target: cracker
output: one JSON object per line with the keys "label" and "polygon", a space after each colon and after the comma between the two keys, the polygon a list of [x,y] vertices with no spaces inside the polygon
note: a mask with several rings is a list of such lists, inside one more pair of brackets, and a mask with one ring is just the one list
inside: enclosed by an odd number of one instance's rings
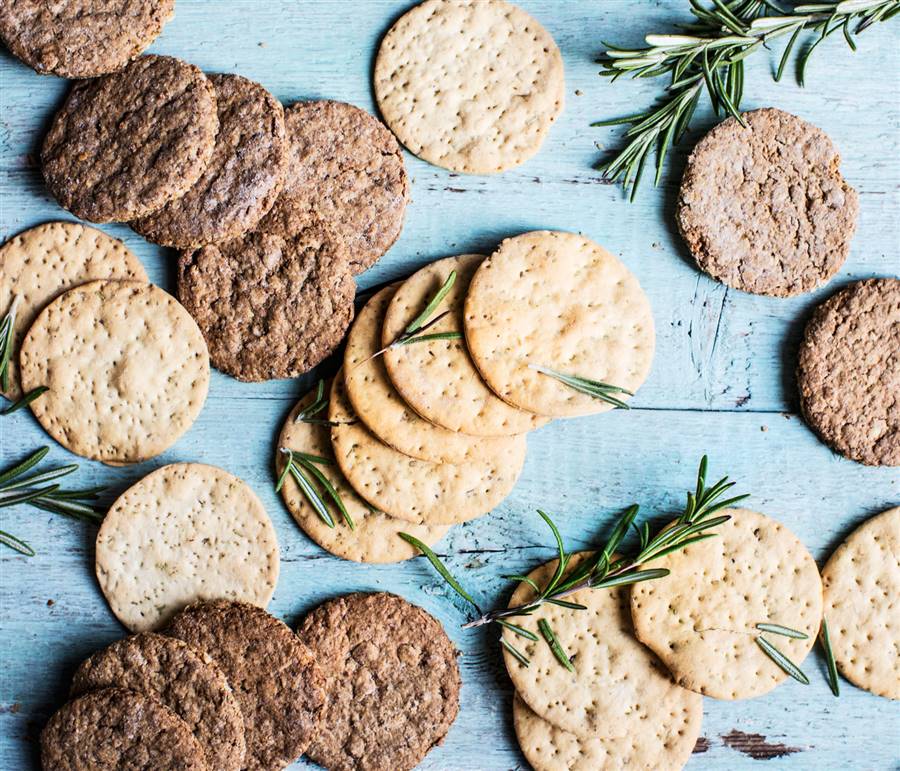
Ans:
{"label": "cracker", "polygon": [[374,75],[375,98],[388,125],[410,151],[429,162],[451,170],[472,173],[494,173],[517,166],[535,154],[563,108],[565,87],[563,60],[554,39],[536,20],[519,8],[502,0],[426,0],[399,19],[383,39],[376,59]]}
{"label": "cracker", "polygon": [[[508,672],[519,696],[545,721],[582,739],[598,739],[607,746],[622,745],[621,749],[632,751],[631,738],[639,737],[644,750],[671,761],[691,755],[702,721],[702,697],[676,685],[660,661],[635,638],[630,616],[628,587],[612,589],[593,589],[577,592],[567,599],[586,606],[588,610],[575,610],[545,603],[536,614],[515,619],[515,623],[533,632],[539,639],[532,642],[504,628],[502,637],[529,657],[531,665],[525,668],[504,648],[504,656]],[[576,669],[570,673],[556,658],[537,627],[540,619],[546,620]],[[555,559],[532,572],[529,577],[540,586],[547,585],[559,562]],[[530,602],[536,594],[528,584],[521,583],[510,599],[510,607]],[[593,555],[587,551],[572,556],[569,571]]]}
{"label": "cracker", "polygon": [[441,743],[458,713],[461,681],[454,647],[439,622],[422,609],[391,593],[366,594],[354,593],[326,602],[308,614],[298,632],[320,660],[329,662],[326,687],[329,697],[320,730],[308,751],[310,759],[330,770],[405,771],[414,768],[431,748]]}
{"label": "cracker", "polygon": [[[49,222],[22,232],[5,242],[0,249],[0,314],[6,314],[17,296],[18,300],[12,350],[18,351],[23,337],[40,311],[53,299],[74,286],[98,279],[119,279],[147,281],[147,275],[139,259],[120,241],[96,229],[73,222]],[[12,401],[22,397],[19,381],[17,356],[13,354],[9,361],[9,388],[2,393]]]}
{"label": "cracker", "polygon": [[438,464],[411,458],[381,442],[357,419],[346,395],[341,371],[332,385],[328,419],[342,424],[331,428],[332,445],[339,467],[357,493],[380,511],[406,521],[430,524],[452,524],[472,519],[486,514],[502,502],[511,491],[524,465],[527,444],[523,435],[509,444],[506,452],[488,461],[472,461],[461,464]]}
{"label": "cracker", "polygon": [[202,175],[185,194],[151,215],[129,223],[136,231],[154,243],[180,249],[189,249],[230,240],[252,230],[273,206],[283,185],[288,159],[283,106],[259,84],[237,75],[218,74],[209,76],[217,101],[219,127],[211,157]]}
{"label": "cracker", "polygon": [[602,412],[613,408],[609,403],[581,393],[534,368],[541,367],[607,384],[633,392],[644,382],[651,368],[655,344],[654,323],[649,301],[632,273],[615,256],[583,236],[563,232],[537,231],[504,240],[496,252],[482,263],[471,282],[465,305],[465,336],[472,359],[485,381],[502,399],[524,410],[557,418]]}
{"label": "cracker", "polygon": [[[744,509],[724,510],[732,518],[714,530],[717,536],[691,545],[653,562],[652,568],[668,568],[672,574],[666,578],[635,584],[630,598],[636,636],[662,659],[680,685],[708,696],[723,699],[739,699],[759,696],[772,690],[789,676],[754,642],[761,634],[799,667],[814,644],[822,616],[822,587],[816,563],[799,539],[782,524],[762,514]],[[760,632],[755,626],[760,623],[779,624],[807,634],[806,640]]]}
{"label": "cracker", "polygon": [[89,691],[118,687],[144,694],[157,700],[184,720],[203,749],[207,767],[219,771],[240,771],[245,753],[243,716],[238,703],[223,673],[208,656],[173,638],[151,633],[145,633],[125,638],[94,654],[80,665],[73,678],[71,696],[78,696]]}
{"label": "cracker", "polygon": [[[363,422],[382,442],[410,457],[437,463],[462,463],[470,461],[486,461],[509,452],[511,443],[517,442],[517,438],[497,437],[476,437],[442,428],[423,419],[407,405],[390,380],[382,356],[376,356],[382,345],[382,327],[387,309],[396,287],[386,287],[371,298],[359,314],[347,338],[344,356],[344,381],[348,397],[355,412]],[[430,343],[415,343],[408,347],[440,347],[442,342]]]}
{"label": "cracker", "polygon": [[732,116],[717,125],[697,145],[688,159],[679,194],[676,223],[700,268],[723,283],[746,292],[783,297],[811,291],[835,275],[847,257],[858,216],[858,197],[839,172],[840,156],[825,132],[793,115],[772,107],[743,113],[744,127]]}
{"label": "cracker", "polygon": [[824,594],[824,617],[828,623],[830,641],[836,664],[843,676],[859,687],[883,697],[900,700],[900,507],[895,507],[867,520],[842,543],[828,561],[822,571]]}
{"label": "cracker", "polygon": [[129,462],[151,458],[167,449],[190,427],[202,408],[208,390],[209,366],[206,345],[196,324],[175,299],[154,285],[131,281],[93,281],[67,291],[44,308],[26,334],[19,353],[21,385],[24,392],[43,385],[51,389],[30,405],[35,417],[56,440],[75,453],[92,459]]}
{"label": "cracker", "polygon": [[170,56],[143,56],[120,72],[75,84],[54,119],[41,147],[41,165],[46,184],[59,203],[81,218],[96,222],[123,221],[145,216],[186,193],[205,170],[213,155],[219,122],[213,85],[198,67]]}
{"label": "cracker", "polygon": [[309,648],[282,622],[258,607],[240,602],[217,601],[191,605],[174,618],[166,633],[208,654],[223,671],[239,701],[244,717],[246,746],[245,771],[275,771],[289,765],[299,758],[318,734],[326,698],[324,673]]}
{"label": "cracker", "polygon": [[[549,419],[513,407],[496,396],[485,384],[474,365],[463,340],[449,340],[398,347],[384,353],[384,360],[390,379],[403,399],[417,412],[429,421],[451,430],[479,436],[505,436],[523,433],[545,424]],[[391,301],[384,319],[382,344],[387,345],[398,337],[418,315],[455,270],[457,277],[437,312],[450,311],[430,332],[462,332],[464,327],[464,304],[471,278],[485,258],[480,255],[464,255],[438,260],[422,268],[400,285]]]}
{"label": "cracker", "polygon": [[174,0],[67,0],[61,3],[49,3],[45,0],[16,0],[5,4],[0,17],[0,37],[13,54],[40,74],[51,74],[74,79],[95,77],[120,69],[150,45],[174,14]]}
{"label": "cracker", "polygon": [[288,416],[278,439],[276,461],[279,477],[284,467],[284,457],[278,450],[282,447],[332,459],[332,465],[324,465],[319,468],[336,489],[355,524],[355,529],[351,530],[342,519],[339,512],[332,509],[335,527],[329,527],[312,507],[291,476],[285,478],[281,492],[285,504],[298,525],[322,548],[338,557],[358,562],[379,563],[401,562],[419,555],[419,551],[399,536],[400,532],[407,532],[432,547],[446,534],[450,526],[418,524],[398,519],[376,511],[357,495],[334,462],[329,429],[326,425],[295,421],[299,412],[313,403],[315,395],[314,391],[302,398]]}
{"label": "cracker", "polygon": [[797,376],[803,417],[822,440],[847,458],[869,465],[900,466],[900,316],[900,278],[882,278],[853,283],[838,292],[819,306],[808,323],[800,346]]}
{"label": "cracker", "polygon": [[123,771],[158,771],[165,768],[174,771],[208,771],[202,747],[191,732],[190,726],[170,709],[149,696],[118,688],[109,688],[90,693],[66,704],[53,715],[41,734],[41,759],[43,768],[55,771]]}
{"label": "cracker", "polygon": [[159,468],[129,488],[113,503],[98,533],[96,545],[96,572],[100,587],[117,618],[133,632],[157,629],[189,603],[209,599],[234,599],[265,607],[273,595],[279,572],[279,550],[274,528],[261,502],[245,482],[217,467],[194,463],[176,463]]}

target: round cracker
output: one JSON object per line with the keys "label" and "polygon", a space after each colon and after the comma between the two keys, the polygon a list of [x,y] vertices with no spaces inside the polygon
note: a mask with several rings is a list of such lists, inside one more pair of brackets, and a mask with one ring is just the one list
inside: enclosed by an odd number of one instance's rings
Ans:
{"label": "round cracker", "polygon": [[91,78],[118,70],[148,47],[160,33],[163,27],[174,15],[174,0],[67,0],[61,3],[49,3],[44,0],[16,0],[5,4],[0,17],[0,37],[14,55],[40,74],[53,74],[71,79]]}
{"label": "round cracker", "polygon": [[[423,419],[406,404],[389,377],[382,356],[377,354],[382,345],[382,329],[386,312],[396,287],[386,287],[372,297],[360,312],[347,338],[344,356],[344,379],[347,395],[355,412],[363,422],[382,442],[410,457],[437,463],[463,463],[471,461],[486,461],[509,452],[511,443],[518,441],[516,437],[476,437],[442,428]],[[437,347],[443,344],[439,341],[435,343],[414,343],[407,347]]]}
{"label": "round cracker", "polygon": [[[670,577],[633,585],[631,607],[636,636],[661,658],[681,686],[715,698],[736,699],[755,697],[770,691],[789,676],[755,643],[761,634],[799,667],[813,646],[822,617],[822,586],[815,561],[797,537],[782,524],[762,514],[744,509],[724,510],[732,518],[714,530],[716,537],[690,545],[653,562],[653,568],[670,569]],[[763,633],[755,626],[761,623],[779,624],[805,633],[807,640]]]}
{"label": "round cracker", "polygon": [[833,449],[852,460],[869,465],[900,466],[900,278],[883,278],[857,282],[844,288],[819,306],[808,323],[800,348],[797,375],[802,411],[806,422]]}
{"label": "round cracker", "polygon": [[329,697],[319,732],[308,751],[310,759],[329,769],[365,769],[369,771],[404,771],[416,767],[430,749],[442,742],[458,712],[461,681],[454,647],[439,622],[422,609],[391,593],[366,594],[354,593],[328,601],[308,614],[298,632],[320,661],[328,661],[326,689]]}
{"label": "round cracker", "polygon": [[190,726],[170,709],[149,696],[118,688],[109,688],[87,694],[66,704],[53,715],[41,734],[41,759],[43,768],[55,771],[122,771],[158,771],[162,769],[176,769],[180,771],[207,771],[203,749],[192,733]]}
{"label": "round cracker", "polygon": [[212,154],[200,178],[180,197],[149,216],[130,222],[133,229],[154,243],[180,249],[193,249],[204,245],[228,241],[252,230],[273,206],[283,185],[288,160],[283,106],[261,85],[238,75],[219,74],[209,76],[217,100],[219,128]]}
{"label": "round cracker", "polygon": [[[377,511],[359,497],[334,462],[329,428],[325,425],[297,420],[299,413],[314,402],[316,394],[315,390],[302,398],[295,406],[286,420],[278,439],[276,462],[279,478],[283,470],[285,461],[280,447],[332,459],[332,464],[320,466],[320,470],[334,487],[356,526],[351,530],[341,518],[340,512],[332,510],[335,527],[329,527],[312,507],[290,474],[285,478],[281,491],[285,504],[295,520],[305,533],[324,549],[338,557],[358,562],[377,563],[395,563],[419,556],[420,551],[400,537],[399,533],[406,532],[433,547],[446,533],[450,526],[417,524],[398,519]],[[321,412],[316,419],[325,418]]]}
{"label": "round cracker", "polygon": [[613,255],[583,236],[565,232],[535,231],[504,240],[496,252],[481,264],[471,282],[465,305],[465,333],[470,355],[485,381],[503,400],[530,412],[555,417],[584,415],[611,410],[612,404],[579,392],[535,368],[547,368],[563,374],[599,381],[634,393],[650,373],[655,345],[654,323],[650,304],[634,275]]}
{"label": "round cracker", "polygon": [[393,134],[375,118],[360,108],[341,102],[322,100],[296,103],[285,109],[285,122],[289,144],[287,173],[282,196],[293,198],[296,206],[311,210],[330,225],[351,256],[351,272],[358,274],[375,264],[399,237],[409,196],[409,184],[400,148]]}
{"label": "round cracker", "polygon": [[551,35],[527,12],[503,0],[426,0],[399,19],[383,39],[376,59],[374,75],[375,96],[386,123],[409,150],[430,163],[455,171],[474,173],[499,172],[519,165],[538,151],[551,126],[562,112],[564,101],[564,69],[561,54]]}
{"label": "round cracker", "polygon": [[203,749],[207,767],[221,771],[240,771],[245,753],[243,716],[238,703],[223,673],[208,656],[173,638],[151,633],[145,633],[125,638],[94,654],[80,665],[73,678],[70,695],[78,696],[86,692],[117,687],[144,694],[156,699],[184,720]]}
{"label": "round cracker", "polygon": [[123,221],[145,216],[186,193],[200,177],[212,157],[219,123],[214,87],[198,67],[173,57],[149,55],[134,61],[123,71],[75,84],[54,119],[42,145],[41,164],[47,186],[60,204],[81,218],[96,222]]}
{"label": "round cracker", "polygon": [[309,648],[282,622],[256,606],[240,602],[217,601],[191,605],[174,618],[166,633],[208,654],[224,673],[238,699],[244,717],[246,748],[245,771],[275,771],[290,765],[305,752],[313,738],[319,735],[321,718],[326,700],[325,675]]}
{"label": "round cracker", "polygon": [[208,391],[209,365],[206,345],[197,324],[177,301],[155,285],[132,281],[95,281],[73,288],[54,300],[37,317],[25,337],[19,353],[21,385],[25,392],[42,385],[51,389],[29,406],[38,420],[57,441],[75,453],[92,459],[128,462],[144,460],[156,456],[172,445],[191,425],[202,408]]}
{"label": "round cracker", "polygon": [[[147,275],[139,259],[120,241],[96,229],[73,222],[49,222],[22,232],[5,242],[0,249],[0,312],[5,316],[18,296],[13,333],[13,351],[19,350],[22,339],[38,314],[48,303],[72,287],[97,279],[120,279],[147,282]],[[19,381],[17,357],[13,353],[8,364],[9,380],[7,389],[0,391],[10,400],[18,400],[22,395]]]}
{"label": "round cracker", "polygon": [[877,695],[900,700],[900,577],[900,507],[895,507],[867,520],[842,543],[827,562],[822,572],[824,595],[824,618],[828,623],[829,637],[836,664],[843,676],[856,685]]}
{"label": "round cracker", "polygon": [[433,525],[463,522],[485,515],[502,502],[511,491],[523,467],[527,448],[524,436],[514,438],[503,454],[486,461],[471,461],[460,464],[433,463],[412,458],[381,442],[357,418],[347,397],[342,372],[336,376],[332,387],[329,408],[329,419],[340,424],[331,427],[331,440],[337,462],[346,479],[359,495],[379,510],[402,520]]}
{"label": "round cracker", "polygon": [[[384,361],[391,381],[404,400],[425,419],[450,430],[478,436],[506,436],[524,433],[545,424],[549,419],[513,407],[499,398],[487,386],[474,366],[464,340],[447,340],[396,347],[384,353]],[[456,279],[437,312],[449,311],[446,315],[428,333],[463,333],[465,299],[472,276],[485,258],[472,254],[441,259],[423,267],[400,285],[391,301],[384,319],[382,345],[388,345],[407,328],[455,271]]]}
{"label": "round cracker", "polygon": [[214,367],[240,380],[253,381],[300,376],[319,363],[339,345],[353,317],[355,284],[350,272],[348,255],[331,229],[315,215],[278,203],[254,232],[229,241],[180,254],[178,265],[178,297],[202,328]]}
{"label": "round cracker", "polygon": [[224,598],[244,601],[265,607],[273,595],[279,572],[279,554],[276,533],[261,501],[244,481],[217,467],[194,463],[174,463],[158,469],[131,486],[113,503],[99,530],[96,543],[96,573],[100,587],[117,618],[132,631],[145,631],[159,628],[186,605],[199,600]]}
{"label": "round cracker", "polygon": [[679,229],[700,268],[723,283],[746,292],[782,297],[808,292],[833,277],[847,258],[858,215],[858,197],[839,172],[840,156],[825,132],[793,115],[772,107],[743,113],[744,126],[731,116],[719,124],[698,143],[688,160],[680,188],[677,215]]}
{"label": "round cracker", "polygon": [[[698,737],[702,718],[702,697],[675,684],[661,662],[635,638],[630,615],[628,588],[590,589],[574,593],[569,599],[588,608],[582,611],[545,603],[535,615],[518,617],[514,622],[538,636],[536,641],[528,640],[504,628],[503,639],[523,652],[532,664],[526,668],[504,647],[505,664],[516,691],[531,709],[554,726],[585,739],[596,739],[613,746],[617,742],[628,752],[633,748],[626,738],[640,735],[644,751],[667,761],[651,767],[669,767],[688,758]],[[572,673],[559,662],[542,636],[537,621],[545,619],[575,666]],[[559,560],[552,560],[528,575],[539,586],[545,586],[554,574]],[[523,581],[510,599],[510,607],[532,602],[536,592]],[[593,556],[589,551],[571,556],[568,571]]]}

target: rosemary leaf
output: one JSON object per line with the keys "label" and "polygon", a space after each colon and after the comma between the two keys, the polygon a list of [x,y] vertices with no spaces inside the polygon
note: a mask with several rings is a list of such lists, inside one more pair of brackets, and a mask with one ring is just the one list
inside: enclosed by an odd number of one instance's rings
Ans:
{"label": "rosemary leaf", "polygon": [[587,606],[579,603],[553,598],[546,598],[546,603],[555,605],[574,610],[586,610]]}
{"label": "rosemary leaf", "polygon": [[14,295],[10,306],[0,325],[0,390],[9,391],[9,362],[11,358],[14,339],[15,320],[20,297],[19,295]]}
{"label": "rosemary leaf", "polygon": [[539,509],[537,513],[539,514],[551,530],[557,545],[558,559],[556,568],[552,577],[547,586],[541,593],[542,596],[551,593],[562,577],[567,567],[568,559],[559,530],[548,515]]}
{"label": "rosemary leaf", "polygon": [[540,596],[542,592],[539,586],[528,576],[514,575],[505,575],[504,578],[511,581],[519,582],[528,584],[533,590],[537,596]]}
{"label": "rosemary leaf", "polygon": [[10,480],[26,472],[36,465],[46,456],[49,451],[49,446],[44,446],[35,452],[23,461],[15,466],[0,474],[0,489],[5,489],[5,484]]}
{"label": "rosemary leaf", "polygon": [[770,623],[759,623],[755,625],[757,629],[764,632],[768,632],[796,639],[808,639],[808,635],[800,631],[782,625]]}
{"label": "rosemary leaf", "polygon": [[291,476],[295,481],[312,507],[329,528],[334,528],[335,524],[324,502],[312,483],[299,466],[294,463],[290,463],[289,466]]}
{"label": "rosemary leaf", "polygon": [[605,383],[577,376],[568,375],[540,365],[531,364],[530,368],[543,374],[552,377],[573,389],[622,409],[629,409],[628,405],[613,394],[619,393],[631,396],[632,392],[622,388]]}
{"label": "rosemary leaf", "polygon": [[317,385],[315,397],[310,405],[298,412],[294,422],[311,422],[310,420],[327,406],[328,402],[324,392],[325,388],[325,381],[321,378]]}
{"label": "rosemary leaf", "polygon": [[650,580],[654,580],[668,576],[671,572],[667,569],[650,569],[646,570],[641,570],[612,577],[602,579],[596,582],[591,582],[591,588],[609,588],[632,584]]}
{"label": "rosemary leaf", "polygon": [[416,343],[436,341],[439,340],[457,340],[463,338],[463,333],[456,331],[447,331],[449,332],[436,333],[421,335],[402,340],[397,342],[397,346],[404,346]]}
{"label": "rosemary leaf", "polygon": [[501,637],[500,642],[503,647],[526,668],[530,666],[530,660],[514,646]]}
{"label": "rosemary leaf", "polygon": [[498,618],[497,623],[503,627],[508,629],[518,635],[533,641],[538,641],[539,638],[531,631],[507,621]]}
{"label": "rosemary leaf", "polygon": [[0,543],[9,547],[23,555],[29,557],[33,557],[36,553],[30,545],[24,541],[4,531],[0,531]]}
{"label": "rosemary leaf", "polygon": [[457,275],[455,270],[453,270],[438,291],[427,304],[421,313],[408,325],[404,331],[404,335],[413,335],[422,330],[423,326],[433,314],[450,291],[454,285]]}
{"label": "rosemary leaf", "polygon": [[808,685],[810,681],[800,668],[795,664],[773,645],[767,640],[761,636],[757,636],[755,640],[758,645],[768,657],[780,667],[785,672],[793,678],[804,685]]}
{"label": "rosemary leaf", "polygon": [[553,631],[548,622],[544,618],[538,620],[538,627],[542,635],[548,644],[551,650],[563,666],[571,672],[575,671],[574,666]]}
{"label": "rosemary leaf", "polygon": [[471,596],[467,593],[444,565],[431,548],[421,541],[408,533],[400,532],[399,536],[421,551],[435,569],[457,594],[471,604],[480,615],[481,611],[478,605]]}
{"label": "rosemary leaf", "polygon": [[614,528],[612,533],[603,550],[603,556],[608,560],[612,557],[613,553],[618,549],[623,539],[637,516],[639,509],[638,504],[634,504],[627,509]]}
{"label": "rosemary leaf", "polygon": [[293,462],[291,451],[286,448],[280,448],[279,452],[287,456],[284,467],[278,478],[275,488],[276,493],[282,489],[285,479],[291,471],[291,466]]}
{"label": "rosemary leaf", "polygon": [[314,476],[329,497],[339,509],[344,520],[351,530],[355,530],[355,524],[349,512],[343,502],[339,494],[331,482],[319,468],[311,461],[301,458],[300,463],[305,468]]}
{"label": "rosemary leaf", "polygon": [[837,669],[830,641],[828,629],[827,620],[823,617],[821,629],[821,643],[826,657],[827,671],[827,678],[830,689],[835,697],[840,697],[840,690]]}
{"label": "rosemary leaf", "polygon": [[4,409],[0,411],[0,415],[8,415],[14,413],[33,402],[49,390],[48,386],[40,386],[32,390],[17,401]]}

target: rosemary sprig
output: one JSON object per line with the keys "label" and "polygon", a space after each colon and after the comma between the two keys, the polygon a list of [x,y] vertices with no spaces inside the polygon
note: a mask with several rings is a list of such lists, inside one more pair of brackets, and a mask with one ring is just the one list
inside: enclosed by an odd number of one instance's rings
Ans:
{"label": "rosemary sprig", "polygon": [[[37,450],[21,462],[0,473],[0,508],[23,504],[97,525],[103,521],[104,512],[93,504],[105,488],[93,488],[77,490],[63,490],[56,484],[46,484],[70,474],[78,469],[77,463],[26,476],[26,474],[37,466],[49,452],[49,446]],[[35,556],[35,551],[28,543],[4,531],[0,531],[0,542],[26,556]]]}
{"label": "rosemary sprig", "polygon": [[321,378],[317,384],[315,397],[312,403],[298,412],[294,419],[293,423],[304,422],[309,424],[329,426],[352,425],[358,422],[356,419],[341,421],[334,421],[323,418],[316,417],[329,403],[328,398],[325,394],[325,380]]}
{"label": "rosemary sprig", "polygon": [[827,620],[823,617],[821,628],[821,633],[820,640],[826,657],[827,671],[827,678],[830,689],[835,697],[840,697],[840,690],[837,669],[830,641],[828,629]]}
{"label": "rosemary sprig", "polygon": [[[12,302],[6,314],[0,322],[0,391],[9,391],[9,363],[12,357],[13,351],[15,321],[20,299],[20,295],[14,295]],[[39,386],[23,396],[21,399],[0,411],[0,415],[7,415],[15,412],[33,402],[49,389],[45,386]]]}
{"label": "rosemary sprig", "polygon": [[744,86],[744,59],[778,38],[789,37],[774,76],[779,81],[802,34],[806,32],[816,35],[814,42],[801,50],[797,60],[797,79],[804,86],[806,68],[812,53],[823,40],[840,30],[850,48],[856,50],[854,36],[877,22],[885,22],[900,12],[900,0],[838,0],[799,5],[785,10],[770,0],[714,0],[709,8],[699,0],[690,0],[691,12],[697,21],[683,28],[684,34],[648,34],[645,47],[630,49],[608,44],[604,56],[600,59],[603,69],[600,74],[614,81],[625,74],[633,78],[669,77],[669,84],[656,104],[647,110],[627,117],[595,122],[593,126],[629,125],[623,147],[596,167],[607,179],[620,180],[626,189],[630,186],[633,201],[647,160],[656,152],[655,186],[659,184],[667,151],[683,137],[704,90],[709,97],[716,114],[726,113],[745,123],[739,112]]}
{"label": "rosemary sprig", "polygon": [[[575,593],[589,589],[612,588],[665,577],[670,571],[662,568],[644,568],[646,564],[667,554],[714,536],[711,530],[729,520],[729,515],[712,516],[749,496],[743,495],[722,498],[734,484],[724,477],[709,488],[706,483],[708,460],[704,455],[699,467],[695,489],[687,493],[687,501],[683,511],[673,524],[663,528],[653,537],[646,522],[639,527],[634,525],[639,509],[637,504],[630,506],[619,519],[603,546],[567,573],[571,557],[565,548],[561,533],[549,515],[539,510],[539,514],[551,530],[558,556],[557,566],[545,586],[541,587],[527,576],[506,576],[510,580],[529,585],[536,596],[526,603],[483,613],[465,589],[427,546],[408,534],[402,533],[401,537],[420,549],[443,578],[458,594],[474,606],[478,617],[462,625],[465,630],[495,623],[532,642],[535,635],[511,622],[512,618],[534,614],[546,603],[581,611],[585,606],[565,599]],[[544,619],[538,619],[538,630],[563,666],[574,667],[552,630]],[[637,530],[640,540],[639,548],[635,556],[617,556],[623,541],[632,528]],[[501,637],[501,644],[525,667],[529,658]]]}
{"label": "rosemary sprig", "polygon": [[340,495],[331,482],[317,466],[322,465],[333,465],[333,460],[322,456],[291,450],[283,446],[279,451],[285,456],[285,465],[276,483],[275,492],[280,491],[288,474],[292,477],[311,506],[328,527],[335,528],[335,522],[329,510],[327,499],[335,506],[346,524],[355,531],[355,524]]}
{"label": "rosemary sprig", "polygon": [[755,641],[760,648],[770,659],[786,673],[799,682],[805,685],[809,685],[810,681],[803,671],[778,649],[765,638],[761,636],[756,636]]}
{"label": "rosemary sprig", "polygon": [[801,631],[790,628],[782,625],[770,623],[757,623],[756,628],[761,631],[773,633],[795,639],[808,639],[808,635]]}
{"label": "rosemary sprig", "polygon": [[628,404],[614,394],[623,394],[633,397],[633,393],[625,389],[602,382],[572,375],[568,375],[540,365],[530,364],[529,368],[553,378],[579,392],[608,403],[620,409],[630,409]]}

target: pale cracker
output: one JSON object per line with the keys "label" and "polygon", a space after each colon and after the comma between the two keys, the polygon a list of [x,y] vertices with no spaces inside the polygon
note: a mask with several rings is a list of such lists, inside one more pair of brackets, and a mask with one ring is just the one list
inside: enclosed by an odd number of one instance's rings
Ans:
{"label": "pale cracker", "polygon": [[[312,507],[290,474],[285,478],[281,492],[286,506],[297,523],[311,539],[328,552],[341,558],[358,562],[377,563],[390,563],[403,561],[419,555],[419,551],[399,536],[399,532],[406,532],[433,547],[446,533],[450,526],[417,524],[398,519],[376,511],[358,496],[335,464],[319,466],[321,471],[333,485],[354,522],[356,528],[351,530],[342,519],[339,511],[330,507],[336,527],[330,528]],[[279,478],[283,470],[286,458],[279,451],[281,447],[333,459],[329,429],[326,425],[295,421],[301,410],[311,405],[315,396],[314,391],[302,398],[288,415],[278,439],[276,450],[276,465]]]}
{"label": "pale cracker", "polygon": [[[513,407],[496,396],[483,381],[472,361],[464,340],[446,340],[397,347],[386,352],[384,358],[389,377],[403,399],[425,419],[451,430],[479,436],[506,436],[524,433],[547,423],[549,419]],[[455,282],[435,313],[450,312],[428,332],[442,333],[463,331],[465,299],[472,276],[485,258],[481,255],[468,254],[438,260],[422,268],[406,280],[395,293],[384,319],[382,344],[387,345],[398,337],[419,314],[448,279],[452,271],[456,271]]]}
{"label": "pale cracker", "polygon": [[262,503],[249,486],[240,479],[217,467],[194,463],[176,463],[159,468],[126,490],[112,505],[98,533],[96,545],[96,574],[101,588],[114,614],[131,632],[150,631],[165,625],[176,613],[192,602],[222,599],[246,602],[265,608],[274,593],[279,571],[279,550],[275,531]]}
{"label": "pale cracker", "polygon": [[[147,281],[146,272],[137,257],[120,241],[100,231],[77,222],[48,222],[22,232],[7,241],[0,249],[0,317],[8,312],[14,298],[18,297],[13,343],[14,352],[18,351],[23,337],[40,311],[53,299],[74,286],[98,279],[118,279]],[[22,397],[15,352],[9,362],[9,388],[2,394],[13,401]]]}
{"label": "pale cracker", "polygon": [[[587,610],[576,610],[546,603],[533,615],[514,618],[514,622],[538,636],[537,641],[531,641],[505,628],[502,637],[531,660],[527,669],[504,648],[507,670],[519,696],[543,719],[582,738],[597,738],[610,742],[620,742],[630,750],[630,738],[640,738],[651,750],[650,735],[661,739],[657,752],[665,745],[676,755],[689,755],[699,734],[702,717],[702,697],[677,685],[656,656],[635,638],[630,615],[628,587],[609,589],[589,589],[577,592],[566,599],[586,606]],[[546,620],[573,663],[575,672],[568,671],[555,656],[539,630],[538,621]],[[529,577],[540,587],[545,586],[557,568],[558,559],[533,570]],[[534,590],[523,581],[511,597],[510,606],[526,604],[535,597]],[[593,555],[589,551],[571,556],[569,571]]]}
{"label": "pale cracker", "polygon": [[[375,356],[381,347],[383,320],[396,288],[388,286],[374,295],[359,313],[347,338],[344,359],[344,380],[348,397],[356,414],[381,441],[408,456],[436,463],[463,463],[469,461],[487,461],[509,451],[509,443],[517,440],[504,437],[476,437],[437,426],[421,417],[407,405],[390,380],[381,355]],[[406,347],[431,347],[440,343],[413,343]]]}
{"label": "pale cracker", "polygon": [[387,124],[410,151],[429,162],[451,170],[472,173],[492,173],[515,167],[536,154],[564,105],[564,67],[560,51],[550,34],[531,15],[503,0],[426,0],[399,19],[383,39],[375,62],[374,87],[377,102]]}
{"label": "pale cracker", "polygon": [[[651,567],[670,569],[671,576],[633,585],[631,607],[637,637],[661,658],[681,686],[721,700],[757,697],[772,690],[789,676],[754,642],[761,634],[799,667],[814,644],[822,616],[822,587],[816,563],[799,539],[782,524],[762,514],[742,508],[723,511],[732,518],[712,531],[717,535],[654,561]],[[755,626],[760,623],[779,624],[807,634],[806,640],[760,632]]]}
{"label": "pale cracker", "polygon": [[900,507],[895,507],[867,520],[851,534],[829,559],[822,572],[824,595],[824,618],[828,622],[829,636],[836,664],[842,675],[859,687],[883,697],[900,700]]}
{"label": "pale cracker", "polygon": [[527,444],[523,435],[509,444],[507,451],[488,461],[454,464],[438,464],[411,458],[382,443],[358,420],[346,395],[342,371],[335,378],[332,388],[329,409],[329,419],[343,424],[331,427],[331,436],[335,457],[347,480],[359,495],[379,510],[403,520],[430,524],[452,524],[469,520],[486,514],[503,501],[512,489],[524,465]]}
{"label": "pale cracker", "polygon": [[20,375],[24,392],[45,384],[50,390],[30,405],[35,416],[52,437],[73,452],[96,460],[130,462],[152,458],[167,449],[189,428],[201,410],[207,394],[209,378],[208,352],[203,336],[193,319],[173,297],[154,285],[133,281],[93,281],[70,290],[44,308],[26,335],[20,351]]}
{"label": "pale cracker", "polygon": [[583,236],[563,232],[535,231],[504,240],[496,252],[482,263],[471,282],[465,306],[465,336],[473,361],[489,386],[505,401],[532,412],[555,417],[586,415],[611,409],[611,404],[581,393],[534,368],[541,367],[635,391],[650,373],[655,344],[654,323],[649,301],[632,273],[613,255]]}

